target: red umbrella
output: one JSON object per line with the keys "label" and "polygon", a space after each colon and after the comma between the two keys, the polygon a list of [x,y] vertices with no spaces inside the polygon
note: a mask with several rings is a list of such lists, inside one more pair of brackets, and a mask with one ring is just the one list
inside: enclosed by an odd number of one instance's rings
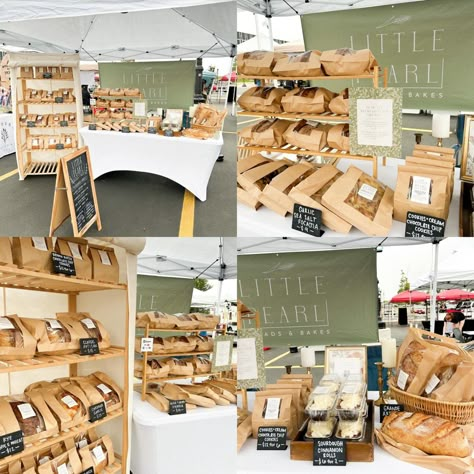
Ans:
{"label": "red umbrella", "polygon": [[[236,82],[237,78],[237,74],[236,72],[232,72],[230,75],[230,78],[231,82]],[[229,81],[229,76],[228,74],[223,76],[221,78],[222,81]]]}
{"label": "red umbrella", "polygon": [[450,290],[445,290],[441,292],[437,295],[437,300],[440,301],[454,300],[469,299],[474,299],[474,294],[473,292],[469,292],[465,290],[459,289],[448,289]]}
{"label": "red umbrella", "polygon": [[424,302],[429,300],[429,295],[423,292],[412,290],[414,291],[407,291],[402,292],[393,297],[390,301],[392,303],[413,303]]}

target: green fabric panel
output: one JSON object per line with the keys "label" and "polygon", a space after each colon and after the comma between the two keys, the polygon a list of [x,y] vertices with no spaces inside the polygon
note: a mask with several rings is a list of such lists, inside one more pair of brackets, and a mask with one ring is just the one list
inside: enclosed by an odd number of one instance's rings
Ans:
{"label": "green fabric panel", "polygon": [[[368,8],[305,15],[301,17],[305,44],[306,49],[330,50],[347,47],[358,49],[369,48],[377,59],[381,67],[389,67],[389,86],[404,88],[403,107],[438,110],[474,110],[474,96],[471,92],[474,69],[472,54],[474,47],[474,0],[425,0],[425,1]],[[318,81],[318,85],[337,91],[351,85],[346,81],[333,81]],[[370,85],[370,81],[364,80],[358,83],[365,86]],[[357,81],[353,81],[353,86],[358,86]]]}
{"label": "green fabric panel", "polygon": [[238,256],[238,289],[239,297],[246,305],[259,311],[265,345],[281,346],[288,345],[310,345],[351,344],[378,341],[377,304],[376,251],[372,249],[312,252],[250,255]]}
{"label": "green fabric panel", "polygon": [[138,275],[137,282],[137,312],[154,311],[160,311],[172,314],[177,313],[185,313],[189,312],[192,299],[194,284],[194,279],[173,278]]}
{"label": "green fabric panel", "polygon": [[147,102],[147,111],[154,110],[158,108],[178,108],[187,109],[193,104],[195,76],[195,61],[159,61],[142,63],[135,62],[125,63],[99,63],[100,82],[102,87],[111,88],[138,88],[142,91]]}

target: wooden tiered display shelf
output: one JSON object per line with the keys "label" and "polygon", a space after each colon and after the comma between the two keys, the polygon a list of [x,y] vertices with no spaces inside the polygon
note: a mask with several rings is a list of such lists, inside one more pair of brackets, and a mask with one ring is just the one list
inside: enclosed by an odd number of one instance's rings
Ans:
{"label": "wooden tiered display shelf", "polygon": [[272,117],[273,118],[302,120],[303,119],[308,120],[312,120],[322,122],[328,122],[349,123],[349,115],[341,115],[335,114],[331,112],[327,112],[320,114],[291,113],[289,112],[274,113],[264,112],[254,112],[242,110],[237,113],[238,116]]}

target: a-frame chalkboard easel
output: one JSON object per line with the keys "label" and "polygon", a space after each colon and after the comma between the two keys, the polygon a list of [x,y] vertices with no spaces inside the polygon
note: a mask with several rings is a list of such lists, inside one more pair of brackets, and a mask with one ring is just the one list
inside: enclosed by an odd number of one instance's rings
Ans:
{"label": "a-frame chalkboard easel", "polygon": [[50,229],[50,237],[58,229],[69,216],[71,216],[73,231],[75,237],[82,237],[92,225],[95,222],[99,231],[102,229],[95,187],[91,167],[88,147],[84,147],[60,159],[58,166],[54,196]]}

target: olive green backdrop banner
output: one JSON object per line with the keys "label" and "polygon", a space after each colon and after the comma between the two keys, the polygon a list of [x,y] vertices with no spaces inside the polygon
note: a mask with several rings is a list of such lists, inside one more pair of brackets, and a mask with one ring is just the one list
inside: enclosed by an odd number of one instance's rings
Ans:
{"label": "olive green backdrop banner", "polygon": [[171,61],[116,63],[99,63],[100,82],[102,87],[111,88],[140,88],[147,100],[147,111],[154,110],[158,108],[182,108],[186,109],[193,104],[195,76],[195,61]]}
{"label": "olive green backdrop banner", "polygon": [[351,344],[378,341],[376,253],[373,249],[251,255],[238,257],[238,296],[246,305],[259,311],[265,345],[281,346],[288,345],[308,345]]}
{"label": "olive green backdrop banner", "polygon": [[[335,12],[305,15],[301,19],[306,49],[327,50],[348,47],[356,49],[370,48],[382,68],[387,66],[389,73],[389,86],[404,88],[403,108],[467,110],[474,110],[474,95],[472,91],[472,80],[474,76],[474,63],[472,56],[474,49],[474,0],[426,0],[425,1]],[[337,81],[326,81],[323,85],[337,91],[350,84]],[[359,85],[370,85],[370,81],[362,80]]]}
{"label": "olive green backdrop banner", "polygon": [[173,278],[137,275],[137,311],[141,312],[148,311],[160,311],[170,313],[188,313],[191,305],[194,283],[194,279]]}

